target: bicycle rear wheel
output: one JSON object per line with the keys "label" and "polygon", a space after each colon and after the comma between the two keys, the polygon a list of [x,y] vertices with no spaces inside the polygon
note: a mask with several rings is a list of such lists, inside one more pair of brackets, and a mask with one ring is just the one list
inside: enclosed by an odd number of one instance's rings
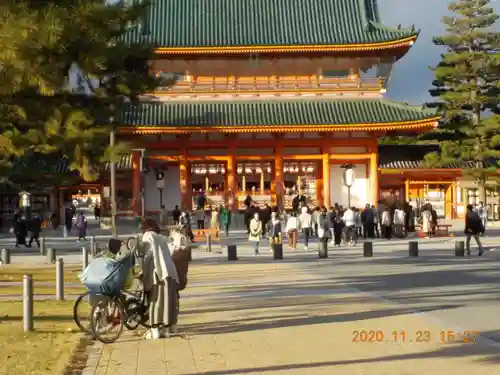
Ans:
{"label": "bicycle rear wheel", "polygon": [[124,327],[124,322],[127,318],[125,310],[120,300],[116,298],[106,298],[93,305],[91,313],[91,326],[94,337],[100,341],[107,344],[115,342],[119,338],[123,331]]}
{"label": "bicycle rear wheel", "polygon": [[88,291],[77,298],[73,307],[73,319],[75,323],[81,331],[89,335],[93,334],[90,321],[91,308],[91,297]]}

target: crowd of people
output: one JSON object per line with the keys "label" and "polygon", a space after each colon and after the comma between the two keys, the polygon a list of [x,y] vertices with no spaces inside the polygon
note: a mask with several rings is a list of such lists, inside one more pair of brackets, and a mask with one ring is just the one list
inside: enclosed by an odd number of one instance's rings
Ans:
{"label": "crowd of people", "polygon": [[[336,203],[331,207],[309,207],[305,196],[298,194],[292,202],[292,209],[287,211],[281,210],[266,203],[262,207],[252,200],[252,196],[247,196],[244,201],[245,209],[243,213],[245,227],[248,235],[248,241],[252,243],[255,254],[259,253],[260,243],[267,238],[271,244],[283,242],[283,236],[287,236],[289,248],[295,251],[299,238],[303,238],[304,248],[308,249],[310,239],[314,237],[334,247],[357,244],[359,238],[384,238],[388,240],[395,238],[406,238],[409,233],[416,232],[418,228],[429,238],[436,236],[438,225],[438,213],[429,201],[417,209],[408,202],[388,205],[383,201],[379,202],[378,208],[367,203],[364,208],[346,207]],[[204,195],[199,195],[197,209],[192,212],[181,212],[177,205],[172,213],[174,223],[178,225],[187,237],[194,241],[192,228],[204,229],[210,228],[222,229],[227,237],[231,222],[231,210],[226,206],[222,205],[218,207],[205,206]],[[472,207],[482,223],[482,227],[486,229],[487,213],[481,202],[477,207]],[[166,213],[162,222],[167,222]],[[479,235],[484,234],[483,229]]]}
{"label": "crowd of people", "polygon": [[[19,209],[14,214],[10,231],[14,234],[16,242],[15,243],[15,247],[19,247],[23,245],[27,247],[31,247],[34,241],[40,248],[40,242],[39,240],[44,221],[43,215],[37,212],[31,212],[29,215],[25,212]],[[63,226],[63,234],[65,238],[70,235],[73,228],[76,228],[79,242],[86,239],[87,233],[87,220],[83,212],[76,213],[75,206],[69,205],[64,209]],[[58,229],[60,225],[60,221],[58,216],[54,214],[50,217],[50,222],[54,230]]]}

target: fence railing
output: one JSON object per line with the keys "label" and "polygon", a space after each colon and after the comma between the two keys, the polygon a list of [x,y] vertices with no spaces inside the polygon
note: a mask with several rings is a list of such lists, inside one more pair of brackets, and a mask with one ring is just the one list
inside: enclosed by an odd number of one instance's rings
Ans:
{"label": "fence railing", "polygon": [[267,79],[257,78],[232,79],[228,77],[227,79],[218,78],[208,79],[195,79],[192,81],[181,81],[170,87],[160,87],[156,89],[156,93],[180,93],[217,92],[274,91],[295,91],[336,90],[379,89],[383,88],[383,80],[379,78],[361,78],[357,79],[335,78],[285,79],[271,78]]}

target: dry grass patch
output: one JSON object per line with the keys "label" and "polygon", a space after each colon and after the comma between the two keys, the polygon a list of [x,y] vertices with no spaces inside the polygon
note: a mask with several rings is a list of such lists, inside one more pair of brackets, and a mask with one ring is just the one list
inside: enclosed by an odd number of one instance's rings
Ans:
{"label": "dry grass patch", "polygon": [[[4,297],[15,296],[17,297],[22,296],[23,290],[22,285],[13,285],[11,286],[0,286],[0,297]],[[33,293],[35,295],[52,296],[56,295],[56,286],[37,286],[35,283]],[[77,296],[82,294],[86,292],[85,287],[81,286],[65,286],[64,291],[65,296]]]}
{"label": "dry grass patch", "polygon": [[[35,267],[24,267],[16,265],[5,265],[0,268],[0,282],[22,282],[24,275],[32,275],[34,283],[39,282],[56,282],[56,269],[55,265],[43,265]],[[81,267],[72,265],[66,265],[64,269],[64,274],[65,282],[72,283],[80,283],[78,276],[82,271]]]}
{"label": "dry grass patch", "polygon": [[23,333],[22,312],[23,307],[22,302],[0,301],[0,351],[2,359],[0,363],[0,375],[11,375],[15,374],[30,375],[57,375],[67,366],[70,361],[73,352],[82,337],[72,319],[72,311],[73,301],[35,301],[34,306],[35,320],[34,324],[35,332]]}

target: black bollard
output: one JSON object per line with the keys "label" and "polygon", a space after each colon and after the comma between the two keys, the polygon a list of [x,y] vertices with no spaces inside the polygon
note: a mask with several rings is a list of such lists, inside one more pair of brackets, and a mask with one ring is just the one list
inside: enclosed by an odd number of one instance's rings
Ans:
{"label": "black bollard", "polygon": [[418,257],[419,253],[418,246],[418,242],[416,241],[410,241],[409,244],[409,256],[412,257]]}
{"label": "black bollard", "polygon": [[46,259],[48,264],[54,264],[56,261],[56,253],[55,249],[51,248],[47,248],[47,250]]}
{"label": "black bollard", "polygon": [[328,245],[326,241],[322,241],[322,239],[318,244],[318,252],[319,258],[324,259],[328,258]]}
{"label": "black bollard", "polygon": [[464,257],[465,255],[465,245],[464,241],[455,241],[455,256],[460,257]]}
{"label": "black bollard", "polygon": [[227,248],[227,255],[228,261],[234,261],[238,260],[237,253],[237,246],[235,245],[228,245]]}
{"label": "black bollard", "polygon": [[191,262],[192,260],[192,249],[190,246],[188,249],[188,261]]}
{"label": "black bollard", "polygon": [[10,250],[8,249],[3,248],[2,250],[1,248],[1,255],[0,260],[5,264],[10,264],[11,261],[10,256]]}
{"label": "black bollard", "polygon": [[274,244],[272,245],[273,255],[273,259],[276,260],[282,260],[283,258],[283,245],[281,244]]}
{"label": "black bollard", "polygon": [[364,242],[363,245],[363,253],[364,257],[373,257],[373,243],[371,242]]}

